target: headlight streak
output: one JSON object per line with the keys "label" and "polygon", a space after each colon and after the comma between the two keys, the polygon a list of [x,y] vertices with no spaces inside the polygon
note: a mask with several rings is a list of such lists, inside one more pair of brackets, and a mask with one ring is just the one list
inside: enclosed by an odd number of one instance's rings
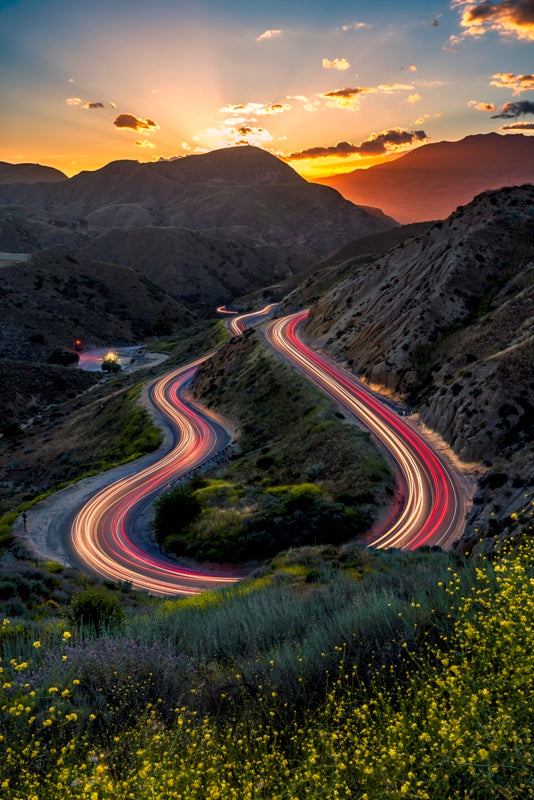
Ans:
{"label": "headlight streak", "polygon": [[453,468],[442,460],[415,431],[375,397],[362,383],[307,347],[298,337],[298,329],[309,313],[305,311],[272,322],[267,326],[266,335],[271,344],[322,389],[354,416],[379,439],[396,462],[400,474],[402,502],[390,512],[389,518],[371,532],[368,542],[371,546],[381,548],[395,547],[405,549],[415,549],[423,545],[449,546],[462,533],[468,502],[459,492],[455,483],[462,483],[452,475]]}
{"label": "headlight streak", "polygon": [[[266,305],[263,309],[253,312],[240,315],[233,318],[229,324],[229,331],[233,337],[240,336],[248,325],[253,324],[258,319],[265,316],[279,304],[275,303],[271,303]],[[224,307],[220,307],[216,310],[220,313],[233,313],[225,310]]]}
{"label": "headlight streak", "polygon": [[195,571],[146,553],[131,540],[129,532],[136,518],[152,499],[181,474],[185,473],[221,450],[222,435],[209,420],[181,398],[181,393],[194,374],[198,365],[213,354],[212,353],[164,376],[153,385],[151,395],[154,403],[176,426],[178,434],[172,449],[159,460],[136,473],[121,479],[100,491],[87,502],[74,519],[71,532],[73,548],[78,559],[94,572],[114,580],[129,582],[135,587],[160,595],[192,595],[211,587],[222,586],[239,580],[236,576]]}

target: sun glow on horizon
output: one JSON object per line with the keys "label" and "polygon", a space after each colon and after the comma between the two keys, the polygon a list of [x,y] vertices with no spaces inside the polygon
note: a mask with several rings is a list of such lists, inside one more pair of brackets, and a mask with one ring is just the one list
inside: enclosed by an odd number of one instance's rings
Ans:
{"label": "sun glow on horizon", "polygon": [[281,155],[298,173],[311,180],[387,162],[426,141],[457,140],[469,134],[500,130],[499,114],[506,114],[506,121],[528,134],[534,106],[527,93],[533,91],[528,15],[518,6],[511,21],[504,13],[504,0],[495,0],[491,9],[493,18],[473,35],[464,26],[465,3],[456,3],[434,19],[421,12],[421,3],[361,0],[356,20],[351,0],[341,0],[332,7],[317,2],[287,5],[274,0],[269,14],[238,1],[223,5],[207,0],[193,8],[182,0],[153,0],[149,8],[139,0],[132,0],[126,9],[98,0],[87,6],[58,0],[44,11],[40,0],[27,0],[0,7],[0,23],[9,46],[0,55],[3,79],[3,160],[13,163],[39,163],[55,167],[71,177],[83,170],[97,170],[111,161],[171,158],[247,143]]}

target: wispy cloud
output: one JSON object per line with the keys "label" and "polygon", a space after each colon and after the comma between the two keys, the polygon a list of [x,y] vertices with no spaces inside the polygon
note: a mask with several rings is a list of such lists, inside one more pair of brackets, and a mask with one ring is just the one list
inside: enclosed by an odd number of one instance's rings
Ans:
{"label": "wispy cloud", "polygon": [[413,72],[417,71],[417,66],[413,64],[412,64],[408,66],[408,70],[413,71]]}
{"label": "wispy cloud", "polygon": [[320,99],[316,96],[311,97],[303,95],[289,95],[286,99],[301,103],[303,110],[312,113],[319,111],[321,104]]}
{"label": "wispy cloud", "polygon": [[117,116],[113,123],[118,129],[128,129],[136,131],[141,130],[145,130],[146,132],[150,132],[159,129],[159,124],[148,118],[146,119],[138,118],[132,114],[128,113],[124,113]]}
{"label": "wispy cloud", "polygon": [[140,147],[143,148],[155,148],[155,145],[151,142],[147,140],[136,140],[135,145]]}
{"label": "wispy cloud", "polygon": [[275,114],[282,113],[291,109],[291,104],[273,103],[269,104],[254,102],[249,102],[245,104],[228,105],[220,109],[221,113],[226,113],[243,115],[247,116],[252,114],[254,115],[265,116]]}
{"label": "wispy cloud", "polygon": [[350,62],[345,58],[336,58],[332,60],[326,58],[322,58],[322,67],[325,69],[333,69],[343,71],[350,68]]}
{"label": "wispy cloud", "polygon": [[421,99],[421,95],[417,93],[413,93],[408,96],[407,101],[408,102],[412,104],[416,103],[417,102]]}
{"label": "wispy cloud", "polygon": [[81,98],[77,97],[66,98],[67,105],[75,107],[80,107],[87,110],[101,109],[105,107],[104,103],[101,102],[85,101]]}
{"label": "wispy cloud", "polygon": [[[325,100],[328,107],[339,108],[344,108],[352,110],[359,110],[359,104],[360,96],[366,94],[374,94],[381,93],[389,95],[401,91],[414,91],[414,84],[405,84],[395,83],[393,84],[381,84],[376,87],[347,87],[324,93],[318,96]],[[420,96],[412,95],[414,99],[410,102],[415,102]]]}
{"label": "wispy cloud", "polygon": [[364,22],[359,21],[355,21],[344,25],[339,30],[346,32],[352,30],[359,30],[372,27],[372,25]]}
{"label": "wispy cloud", "polygon": [[499,88],[513,89],[514,95],[520,95],[521,92],[534,89],[534,74],[525,74],[517,75],[514,73],[497,73],[492,76],[494,78],[490,83],[491,86],[495,86]]}
{"label": "wispy cloud", "polygon": [[471,100],[468,102],[468,106],[479,111],[488,112],[493,112],[495,109],[495,105],[492,103],[480,102],[475,100]]}
{"label": "wispy cloud", "polygon": [[281,29],[271,29],[264,31],[261,35],[257,37],[256,41],[262,41],[274,38],[279,36],[283,33]]}
{"label": "wispy cloud", "polygon": [[506,36],[512,36],[518,39],[529,40],[534,40],[534,0],[503,0],[475,2],[471,0],[452,0],[452,7],[460,10],[461,15],[460,24],[463,29],[462,36],[451,38],[452,44],[456,44],[459,38],[469,36],[477,38],[490,31]]}
{"label": "wispy cloud", "polygon": [[333,146],[319,146],[292,153],[285,160],[293,160],[312,159],[333,156],[345,158],[352,155],[369,156],[379,156],[389,152],[404,149],[416,143],[422,143],[429,140],[424,130],[408,131],[397,128],[383,131],[379,134],[375,134],[359,144],[355,144],[345,141],[340,142]]}
{"label": "wispy cloud", "polygon": [[499,113],[491,117],[494,119],[516,119],[521,116],[534,114],[534,102],[528,101],[517,101],[515,102],[508,102],[501,108]]}
{"label": "wispy cloud", "polygon": [[396,83],[392,84],[380,84],[376,89],[377,92],[383,93],[390,94],[394,93],[398,91],[411,91],[415,88],[413,84],[407,84]]}

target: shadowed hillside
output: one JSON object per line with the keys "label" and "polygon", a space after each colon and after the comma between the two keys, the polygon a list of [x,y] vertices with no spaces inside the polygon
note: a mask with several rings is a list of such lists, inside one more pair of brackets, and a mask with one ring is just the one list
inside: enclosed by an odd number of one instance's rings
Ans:
{"label": "shadowed hillside", "polygon": [[336,357],[347,360],[355,372],[404,396],[419,406],[424,421],[440,432],[464,460],[481,462],[492,470],[483,478],[467,534],[470,544],[482,535],[493,536],[506,530],[512,514],[521,509],[524,494],[534,484],[534,466],[531,450],[534,391],[531,368],[534,361],[533,294],[534,230],[533,226],[534,186],[527,185],[483,194],[448,218],[374,262],[356,267],[351,277],[346,279],[312,306],[306,332]]}
{"label": "shadowed hillside", "polygon": [[358,169],[345,174],[326,177],[317,182],[335,188],[354,203],[377,206],[401,222],[406,223],[420,220],[441,219],[449,215],[457,206],[471,201],[476,194],[486,190],[534,181],[534,138],[520,134],[503,135],[492,133],[469,136],[457,142],[442,142],[427,144],[393,161],[366,169]]}

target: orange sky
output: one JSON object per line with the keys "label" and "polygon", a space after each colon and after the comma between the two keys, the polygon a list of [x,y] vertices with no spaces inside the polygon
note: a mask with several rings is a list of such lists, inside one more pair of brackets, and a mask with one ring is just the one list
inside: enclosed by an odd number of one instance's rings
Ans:
{"label": "orange sky", "polygon": [[94,0],[90,5],[57,0],[11,0],[0,4],[0,57],[2,126],[0,159],[14,163],[35,162],[55,166],[70,176],[84,169],[95,169],[114,159],[158,160],[245,143],[256,145],[284,158],[307,179],[366,167],[392,158],[428,141],[457,140],[468,134],[506,129],[527,132],[534,127],[534,78],[531,73],[534,26],[531,21],[532,1],[495,0],[490,4],[456,0],[429,5],[427,0],[319,1],[273,0],[266,6],[252,6],[237,0],[200,0],[193,6],[180,0],[116,0]]}

